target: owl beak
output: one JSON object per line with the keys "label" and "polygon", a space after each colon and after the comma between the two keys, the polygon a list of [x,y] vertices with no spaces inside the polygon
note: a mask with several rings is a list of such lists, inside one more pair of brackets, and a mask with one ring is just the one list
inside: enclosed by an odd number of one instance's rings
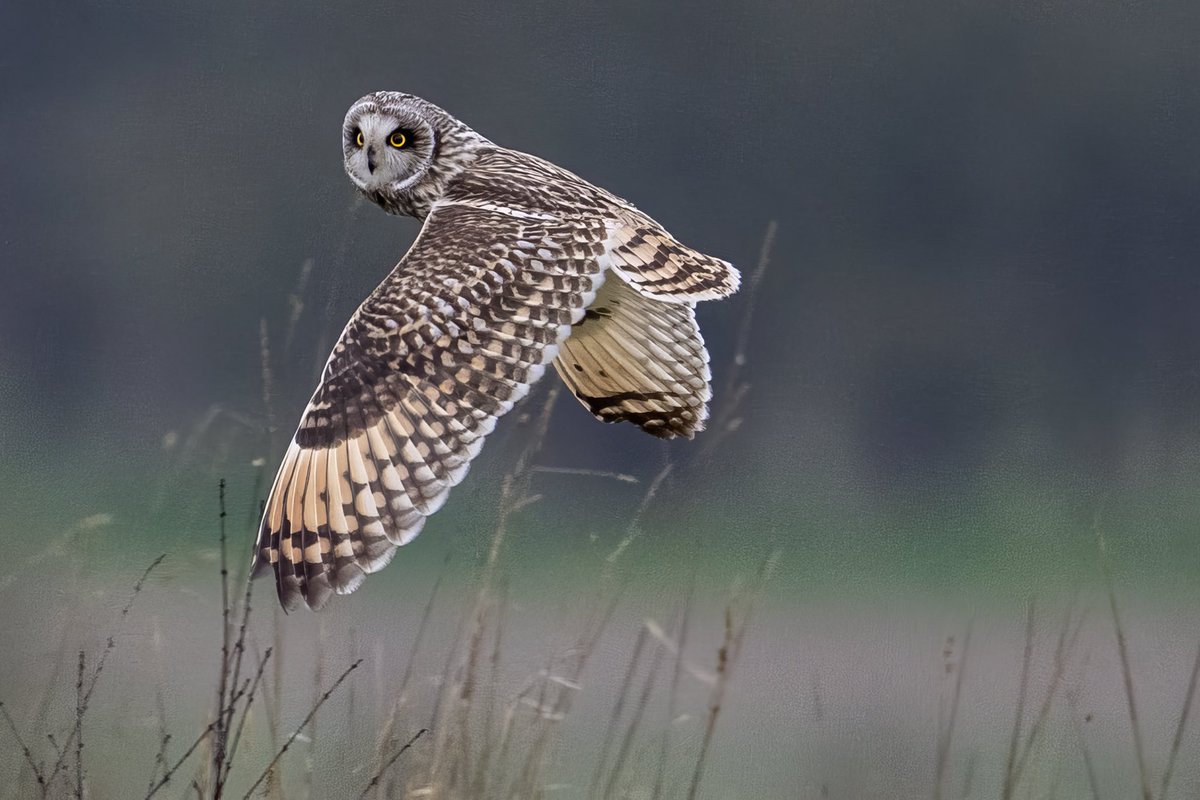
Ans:
{"label": "owl beak", "polygon": [[374,146],[369,146],[366,153],[368,170],[372,175],[376,167]]}

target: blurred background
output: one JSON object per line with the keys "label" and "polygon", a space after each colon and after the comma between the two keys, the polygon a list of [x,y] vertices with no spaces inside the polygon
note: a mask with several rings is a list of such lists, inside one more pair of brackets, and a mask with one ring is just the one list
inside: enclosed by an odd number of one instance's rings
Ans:
{"label": "blurred background", "polygon": [[[338,6],[51,1],[0,5],[0,538],[3,542],[0,694],[29,740],[72,723],[75,649],[98,655],[114,629],[120,632],[90,712],[95,796],[122,796],[127,761],[139,791],[155,765],[156,690],[181,743],[203,724],[219,664],[221,594],[217,573],[217,478],[228,480],[230,571],[244,574],[261,497],[334,339],[350,314],[407,249],[419,226],[358,200],[341,167],[340,120],[351,102],[373,89],[405,90],[435,101],[497,143],[543,156],[633,201],[690,246],[735,262],[748,277],[768,254],[758,289],[698,309],[713,361],[717,428],[690,442],[660,443],[627,426],[601,426],[567,396],[555,404],[538,466],[626,475],[534,474],[539,499],[514,518],[502,558],[516,682],[572,637],[615,547],[634,532],[617,565],[622,598],[552,763],[552,797],[583,797],[616,686],[644,619],[667,625],[688,596],[693,599],[691,658],[714,669],[724,606],[775,553],[774,572],[759,595],[714,739],[701,797],[802,797],[1001,796],[1021,684],[1027,608],[1037,598],[1020,738],[1031,735],[1042,691],[1053,695],[1019,790],[1108,797],[1159,784],[1177,740],[1172,792],[1200,789],[1200,736],[1179,720],[1196,648],[1200,587],[1200,92],[1200,7],[1186,2],[806,2],[475,5],[368,2]],[[454,640],[457,603],[471,603],[495,526],[499,492],[556,380],[551,376],[497,430],[469,477],[414,543],[353,596],[283,619],[286,670],[309,676],[278,713],[293,728],[311,703],[314,662],[328,684],[355,650],[384,675],[388,652],[405,653],[435,577],[448,578],[434,639]],[[691,717],[673,722],[682,759],[696,758],[710,686],[684,678]],[[1130,722],[1104,564],[1121,608],[1140,714],[1139,742]],[[1054,645],[1064,613],[1081,620],[1063,676],[1055,678]],[[127,618],[120,611],[143,568],[167,553]],[[258,585],[257,633],[271,641],[270,584]],[[313,747],[331,786],[349,757]],[[15,776],[27,768],[13,739],[5,763]],[[640,514],[647,490],[667,463],[672,469]],[[957,720],[946,757],[939,756],[948,720]]]}

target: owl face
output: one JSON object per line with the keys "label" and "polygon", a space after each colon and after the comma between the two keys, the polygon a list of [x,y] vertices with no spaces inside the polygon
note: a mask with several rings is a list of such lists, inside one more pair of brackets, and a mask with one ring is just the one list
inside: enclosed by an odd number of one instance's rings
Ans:
{"label": "owl face", "polygon": [[344,167],[353,182],[367,197],[390,213],[424,218],[442,195],[446,187],[476,156],[480,149],[492,145],[489,141],[435,105],[412,95],[396,92],[377,92],[363,97],[349,109],[343,125]]}
{"label": "owl face", "polygon": [[352,181],[364,192],[396,192],[405,190],[421,180],[430,166],[437,147],[437,134],[429,119],[414,105],[401,102],[383,106],[371,95],[352,106],[343,126],[344,166]]}

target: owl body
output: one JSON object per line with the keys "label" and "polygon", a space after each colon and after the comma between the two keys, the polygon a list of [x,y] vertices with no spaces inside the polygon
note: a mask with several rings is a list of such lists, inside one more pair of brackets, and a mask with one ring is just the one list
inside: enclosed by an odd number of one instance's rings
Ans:
{"label": "owl body", "polygon": [[379,92],[352,105],[342,129],[345,170],[360,192],[387,211],[425,220],[412,248],[354,314],[335,346],[274,483],[259,533],[254,571],[273,571],[284,608],[322,605],[334,593],[349,593],[420,532],[426,518],[440,508],[497,422],[537,382],[550,362],[582,405],[603,422],[628,421],[659,437],[691,436],[703,427],[710,395],[708,359],[694,316],[695,301],[727,296],[738,288],[738,273],[729,264],[685,247],[631,204],[540,158],[497,146],[431,103],[402,93]]}

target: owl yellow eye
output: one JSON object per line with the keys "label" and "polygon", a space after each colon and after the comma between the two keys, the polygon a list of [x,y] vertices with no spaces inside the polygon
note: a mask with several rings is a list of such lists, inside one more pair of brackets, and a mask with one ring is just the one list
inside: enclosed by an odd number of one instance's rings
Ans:
{"label": "owl yellow eye", "polygon": [[363,134],[361,130],[357,130],[355,137],[355,143],[357,147],[362,148],[365,142]]}
{"label": "owl yellow eye", "polygon": [[396,130],[388,137],[388,143],[393,147],[398,149],[403,147],[407,144],[407,139],[403,132]]}

